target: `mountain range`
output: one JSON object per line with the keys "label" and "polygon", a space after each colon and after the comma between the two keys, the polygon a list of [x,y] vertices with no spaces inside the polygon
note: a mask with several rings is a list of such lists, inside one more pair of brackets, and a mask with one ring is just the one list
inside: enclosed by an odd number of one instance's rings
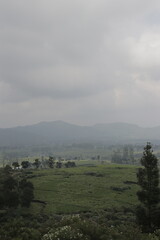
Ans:
{"label": "mountain range", "polygon": [[110,144],[131,143],[140,143],[148,141],[160,143],[160,126],[157,127],[147,128],[140,127],[133,124],[121,123],[98,124],[91,126],[80,126],[68,123],[61,121],[55,121],[51,122],[40,122],[40,123],[28,126],[20,126],[12,128],[0,128],[0,147],[5,146],[11,146],[9,147],[18,146],[46,145],[59,144],[87,143],[106,143]]}

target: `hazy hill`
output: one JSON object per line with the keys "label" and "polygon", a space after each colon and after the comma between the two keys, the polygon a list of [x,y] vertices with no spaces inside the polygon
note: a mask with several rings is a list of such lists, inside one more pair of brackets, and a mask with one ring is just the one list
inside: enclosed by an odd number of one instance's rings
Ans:
{"label": "hazy hill", "polygon": [[117,143],[121,143],[134,142],[132,143],[151,141],[151,142],[160,141],[160,127],[148,128],[143,128],[136,125],[124,123],[97,124],[93,126],[79,126],[60,121],[53,122],[43,122],[36,124],[28,126],[18,127],[12,128],[0,129],[0,146],[35,145],[53,144],[58,143],[63,144],[69,143],[94,142]]}

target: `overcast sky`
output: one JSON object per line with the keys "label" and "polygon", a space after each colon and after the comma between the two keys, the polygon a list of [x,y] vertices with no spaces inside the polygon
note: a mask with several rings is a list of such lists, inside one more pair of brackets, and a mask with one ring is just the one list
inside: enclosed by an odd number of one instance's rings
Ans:
{"label": "overcast sky", "polygon": [[154,0],[39,0],[0,0],[0,127],[10,127],[20,125],[27,125],[43,121],[50,121],[61,120],[82,125],[92,125],[96,123],[123,122],[134,123],[140,126],[155,126],[160,125],[160,0]]}

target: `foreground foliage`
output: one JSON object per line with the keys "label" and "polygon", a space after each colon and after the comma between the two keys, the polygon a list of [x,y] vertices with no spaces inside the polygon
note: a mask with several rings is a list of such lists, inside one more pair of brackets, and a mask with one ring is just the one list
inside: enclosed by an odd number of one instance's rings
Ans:
{"label": "foreground foliage", "polygon": [[0,229],[0,240],[160,240],[160,230],[156,230],[153,234],[146,234],[142,233],[140,229],[137,225],[130,223],[121,224],[116,226],[112,225],[108,225],[108,222],[102,224],[98,218],[96,222],[93,218],[87,218],[79,215],[59,216],[57,215],[53,217],[40,216],[34,219],[33,216],[11,218],[5,222],[1,222]]}
{"label": "foreground foliage", "polygon": [[3,169],[1,169],[0,176],[0,207],[1,211],[3,209],[17,208],[20,204],[22,207],[26,207],[29,208],[30,204],[34,197],[34,191],[33,193],[34,188],[32,183],[26,179],[26,178],[22,172],[15,172],[8,166],[7,166]]}

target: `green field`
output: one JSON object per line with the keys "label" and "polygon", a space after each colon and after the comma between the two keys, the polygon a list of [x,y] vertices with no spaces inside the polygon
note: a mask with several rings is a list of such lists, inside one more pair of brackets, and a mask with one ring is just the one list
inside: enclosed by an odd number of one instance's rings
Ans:
{"label": "green field", "polygon": [[137,181],[136,177],[137,167],[128,165],[121,165],[101,164],[89,165],[88,161],[86,166],[83,162],[79,162],[79,166],[72,168],[53,169],[41,170],[33,171],[33,178],[31,178],[35,188],[35,199],[38,200],[45,201],[46,203],[45,208],[43,204],[37,203],[32,203],[31,211],[36,213],[39,212],[59,214],[76,213],[92,211],[93,212],[115,207],[134,207],[138,202],[136,194],[138,187],[135,183]]}

